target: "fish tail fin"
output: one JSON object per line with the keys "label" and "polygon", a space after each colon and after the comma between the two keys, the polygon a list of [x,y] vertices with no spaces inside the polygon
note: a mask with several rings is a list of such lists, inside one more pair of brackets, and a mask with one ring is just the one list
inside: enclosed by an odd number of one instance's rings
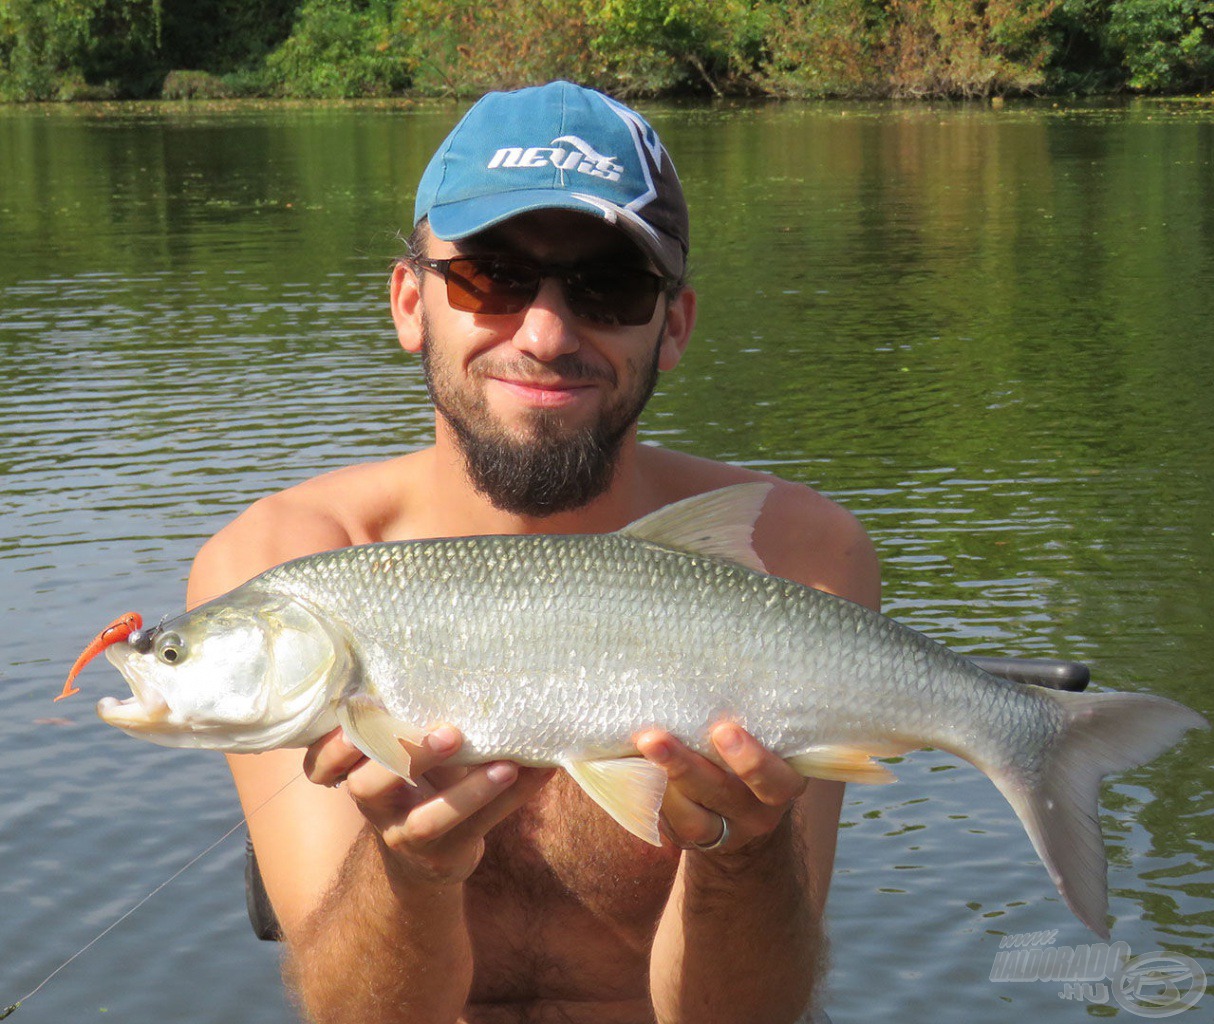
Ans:
{"label": "fish tail fin", "polygon": [[1107,938],[1107,861],[1098,815],[1099,785],[1104,776],[1148,762],[1176,743],[1188,729],[1209,727],[1199,713],[1166,698],[1134,693],[1076,693],[1042,690],[1060,705],[1064,718],[1055,739],[1035,765],[1027,769],[997,771],[990,776],[1017,813],[1057,889],[1076,916],[1102,938]]}

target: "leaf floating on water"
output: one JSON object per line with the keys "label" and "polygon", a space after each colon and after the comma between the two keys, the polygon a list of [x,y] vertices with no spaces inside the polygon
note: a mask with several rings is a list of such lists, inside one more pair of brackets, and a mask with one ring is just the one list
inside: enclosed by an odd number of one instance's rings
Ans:
{"label": "leaf floating on water", "polygon": [[48,717],[44,718],[38,718],[33,720],[33,724],[45,726],[49,725],[62,727],[76,724],[74,720],[62,717]]}
{"label": "leaf floating on water", "polygon": [[21,1005],[20,1001],[17,1002],[0,1011],[0,1020],[3,1020],[9,1016]]}

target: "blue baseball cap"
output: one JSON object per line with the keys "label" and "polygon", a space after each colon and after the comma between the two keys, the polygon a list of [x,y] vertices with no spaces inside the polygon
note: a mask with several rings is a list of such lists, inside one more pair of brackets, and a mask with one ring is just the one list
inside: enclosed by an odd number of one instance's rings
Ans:
{"label": "blue baseball cap", "polygon": [[467,112],[438,149],[422,176],[415,201],[414,224],[427,217],[430,229],[440,240],[459,241],[518,214],[541,209],[565,209],[597,216],[621,229],[673,280],[683,279],[689,245],[689,217],[681,185],[672,161],[653,128],[635,111],[602,93],[560,80],[543,86],[486,94]]}

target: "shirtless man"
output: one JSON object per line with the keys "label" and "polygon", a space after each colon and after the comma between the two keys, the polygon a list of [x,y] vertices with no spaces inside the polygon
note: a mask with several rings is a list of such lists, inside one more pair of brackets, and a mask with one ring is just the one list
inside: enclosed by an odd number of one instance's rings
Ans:
{"label": "shirtless man", "polygon": [[[311,784],[294,783],[250,820],[260,868],[287,942],[286,976],[308,1017],[321,1022],[641,1024],[645,1022],[792,1022],[807,1013],[825,956],[821,920],[832,865],[842,785],[801,778],[738,727],[721,722],[711,735],[726,771],[655,728],[635,737],[639,752],[668,771],[663,848],[654,849],[615,826],[565,775],[498,762],[465,770],[443,765],[461,744],[456,729],[436,725],[413,764],[425,775],[416,789],[368,761],[335,730],[301,758]],[[675,170],[652,129],[630,109],[566,82],[481,99],[439,149],[419,185],[412,249],[391,274],[391,310],[401,346],[422,358],[436,414],[434,446],[389,460],[330,473],[259,501],[202,548],[189,581],[189,604],[196,605],[289,558],[354,544],[443,536],[612,531],[672,501],[763,475],[638,443],[635,424],[659,372],[673,370],[689,342],[696,314],[696,294],[685,283],[688,216]],[[875,606],[880,598],[873,547],[852,516],[806,487],[775,481],[755,531],[755,548],[772,572]],[[298,750],[229,757],[245,810],[258,807],[301,771]]]}

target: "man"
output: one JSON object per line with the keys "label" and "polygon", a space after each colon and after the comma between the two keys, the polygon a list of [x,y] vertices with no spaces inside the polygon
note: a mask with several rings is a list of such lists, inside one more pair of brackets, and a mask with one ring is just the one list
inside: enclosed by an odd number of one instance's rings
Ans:
{"label": "man", "polygon": [[[634,738],[640,754],[667,769],[663,848],[655,850],[615,826],[565,775],[500,762],[463,770],[443,766],[461,743],[456,729],[436,724],[414,759],[417,788],[369,762],[336,731],[313,745],[302,761],[312,785],[288,784],[301,768],[297,750],[229,758],[243,805],[250,811],[287,786],[249,822],[263,876],[288,944],[287,976],[308,1016],[321,1022],[584,1022],[589,1023],[795,1021],[807,1012],[823,960],[822,914],[833,856],[842,785],[803,779],[734,724],[718,723],[711,736],[728,772],[656,728]],[[677,366],[695,325],[696,295],[686,283],[687,213],[678,176],[654,131],[635,112],[589,89],[555,84],[481,98],[440,147],[420,182],[410,249],[391,274],[391,310],[401,346],[421,356],[436,414],[434,446],[387,461],[340,470],[259,501],[202,548],[190,579],[190,604],[198,604],[287,559],[352,544],[441,536],[611,531],[676,500],[762,475],[638,443],[635,424],[659,374]],[[864,532],[848,514],[808,488],[777,481],[756,526],[755,548],[773,572],[875,606],[880,598],[876,560]]]}

